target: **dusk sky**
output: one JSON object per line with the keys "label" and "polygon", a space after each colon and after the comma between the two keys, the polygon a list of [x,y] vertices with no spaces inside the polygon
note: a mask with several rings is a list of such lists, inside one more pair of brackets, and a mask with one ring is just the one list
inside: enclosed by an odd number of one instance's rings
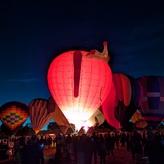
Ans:
{"label": "dusk sky", "polygon": [[90,51],[92,49],[96,49],[102,52],[103,46],[103,41],[107,41],[109,53],[111,59],[109,63],[113,73],[124,73],[133,76],[135,78],[148,75],[164,75],[164,1],[148,0],[143,1],[139,0],[128,1],[116,0],[62,0],[58,1],[50,0],[25,0],[21,1],[15,0],[0,0],[0,63],[0,106],[9,101],[21,101],[28,105],[31,100],[35,98],[49,98],[50,94],[47,83],[47,70],[52,60],[58,55],[63,52],[74,49]]}

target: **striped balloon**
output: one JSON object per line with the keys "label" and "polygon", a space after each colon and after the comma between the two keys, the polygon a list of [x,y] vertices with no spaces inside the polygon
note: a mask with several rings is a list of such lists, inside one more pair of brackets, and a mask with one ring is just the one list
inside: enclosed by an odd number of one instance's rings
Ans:
{"label": "striped balloon", "polygon": [[33,99],[29,104],[29,113],[32,125],[33,131],[34,129],[37,134],[51,119],[51,116],[48,111],[48,100],[41,98],[36,98],[38,99]]}
{"label": "striped balloon", "polygon": [[148,124],[154,128],[158,126],[159,122],[160,124],[164,117],[164,77],[160,76],[144,76],[137,79],[140,85],[141,89],[142,95],[140,99],[140,107],[141,107],[140,111],[143,116],[148,123]]}

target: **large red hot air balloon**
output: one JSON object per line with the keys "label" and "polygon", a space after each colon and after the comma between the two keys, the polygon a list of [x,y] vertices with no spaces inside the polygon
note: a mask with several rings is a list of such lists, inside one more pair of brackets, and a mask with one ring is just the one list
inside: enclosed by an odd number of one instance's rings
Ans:
{"label": "large red hot air balloon", "polygon": [[140,99],[140,108],[142,109],[139,109],[142,115],[148,123],[148,125],[154,128],[155,128],[160,124],[164,117],[164,77],[162,76],[144,76],[137,79],[141,87],[142,95]]}
{"label": "large red hot air balloon", "polygon": [[68,120],[71,123],[75,124],[78,130],[96,111],[100,107],[102,102],[107,95],[110,89],[111,84],[112,76],[111,70],[108,64],[109,57],[108,56],[107,45],[104,41],[104,49],[102,53],[95,50],[90,51],[89,53],[85,51],[71,51],[65,52],[60,55],[53,60],[49,67],[47,76],[48,84],[49,89],[53,98]]}
{"label": "large red hot air balloon", "polygon": [[35,98],[37,99],[33,99],[29,104],[29,113],[31,121],[32,127],[36,134],[51,120],[51,116],[48,111],[48,101],[47,99],[39,98]]}
{"label": "large red hot air balloon", "polygon": [[20,126],[27,120],[28,116],[29,110],[27,105],[21,102],[15,101],[10,101],[12,102],[8,102],[4,104],[0,107],[0,117],[2,122],[7,128],[7,129],[11,134],[14,133],[18,130],[19,130]]}

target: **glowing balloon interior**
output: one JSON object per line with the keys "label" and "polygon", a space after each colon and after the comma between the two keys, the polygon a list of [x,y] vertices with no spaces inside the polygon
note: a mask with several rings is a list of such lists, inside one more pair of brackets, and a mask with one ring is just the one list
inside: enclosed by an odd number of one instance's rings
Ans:
{"label": "glowing balloon interior", "polygon": [[48,86],[52,96],[57,104],[64,114],[70,123],[76,124],[75,125],[78,130],[96,111],[100,106],[104,99],[107,95],[110,89],[112,79],[112,75],[111,70],[108,64],[109,57],[108,56],[107,45],[108,44],[104,43],[104,49],[102,53],[95,50],[90,51],[89,53],[85,51],[71,51],[65,52],[60,55],[53,60],[48,70],[47,81],[48,79]]}
{"label": "glowing balloon interior", "polygon": [[58,127],[63,127],[61,128],[60,129],[64,135],[67,131],[69,127],[70,128],[71,126],[69,122],[55,102],[51,96],[48,100],[48,111],[50,114],[52,119],[54,119],[54,121],[60,126]]}
{"label": "glowing balloon interior", "polygon": [[103,123],[105,120],[104,114],[98,109],[85,123],[84,126],[87,127],[93,127],[98,126],[102,124],[103,124]]}

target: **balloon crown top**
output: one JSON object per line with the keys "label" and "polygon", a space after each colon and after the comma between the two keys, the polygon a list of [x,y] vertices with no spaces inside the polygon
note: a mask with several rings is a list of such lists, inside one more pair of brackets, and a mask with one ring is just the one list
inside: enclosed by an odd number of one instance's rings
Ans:
{"label": "balloon crown top", "polygon": [[108,54],[108,46],[107,48],[108,43],[109,42],[105,41],[103,43],[104,48],[102,52],[100,52],[94,49],[89,52],[86,56],[88,58],[96,58],[100,60],[102,60],[107,63],[109,63],[107,62],[111,59],[110,58]]}

